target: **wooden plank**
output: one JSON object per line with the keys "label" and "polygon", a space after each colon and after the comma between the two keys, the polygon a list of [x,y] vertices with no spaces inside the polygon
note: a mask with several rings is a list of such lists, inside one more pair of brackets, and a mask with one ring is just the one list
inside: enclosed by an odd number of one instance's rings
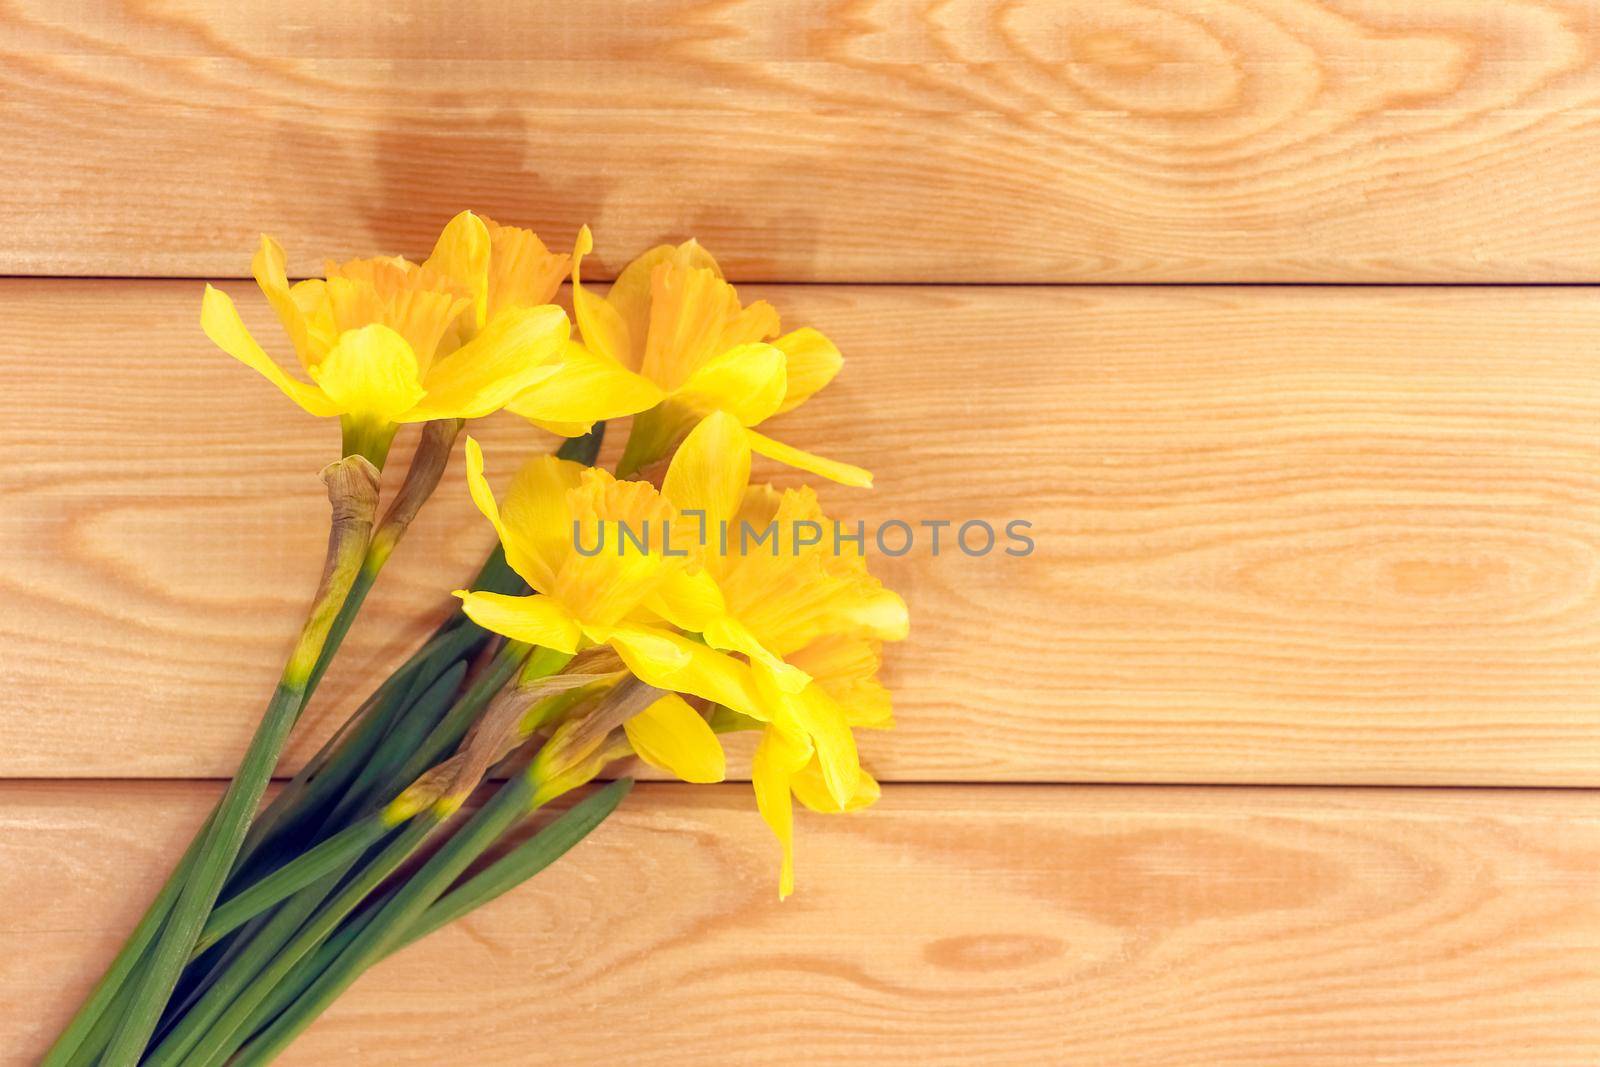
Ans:
{"label": "wooden plank", "polygon": [[[772,849],[742,787],[644,786],[597,835],[539,879],[369,974],[292,1050],[285,1063],[597,1063],[1019,1064],[1081,1063],[1261,1065],[1588,1063],[1600,1058],[1600,893],[1600,794],[1579,792],[900,786],[863,816],[803,820],[798,894],[782,905],[774,898]],[[214,784],[12,783],[0,787],[0,886],[9,905],[0,921],[0,1023],[8,1062],[31,1062],[131,924],[216,791]]]}
{"label": "wooden plank", "polygon": [[[871,521],[1032,520],[1038,550],[1027,559],[917,550],[878,565],[912,605],[914,633],[887,664],[901,728],[865,738],[867,761],[886,779],[1595,785],[1600,768],[1600,293],[1579,290],[1143,289],[1078,290],[800,287],[763,289],[793,321],[822,325],[849,355],[843,376],[810,406],[775,423],[776,435],[876,469],[877,491],[826,490],[834,513]],[[226,777],[243,749],[314,582],[327,520],[313,473],[337,449],[336,429],[296,413],[267,385],[211,349],[194,324],[199,286],[188,282],[13,281],[0,284],[0,389],[10,406],[0,433],[0,673],[8,692],[0,727],[0,776]],[[401,549],[291,749],[295,766],[440,616],[442,593],[471,574],[492,540],[454,473]],[[501,477],[546,440],[507,415],[477,427]],[[234,287],[246,312],[268,337],[263,302]]]}
{"label": "wooden plank", "polygon": [[849,7],[755,0],[707,6],[680,0],[473,5],[326,4],[300,0],[222,6],[191,0],[132,6],[18,0],[0,22],[0,274],[241,275],[259,230],[282,236],[301,270],[329,256],[424,250],[440,222],[466,205],[525,223],[564,243],[582,221],[594,224],[610,267],[659,238],[699,234],[741,279],[800,281],[1593,281],[1600,277],[1600,22],[1589,0],[1370,3],[1363,0],[1089,0],[934,4],[881,0]]}

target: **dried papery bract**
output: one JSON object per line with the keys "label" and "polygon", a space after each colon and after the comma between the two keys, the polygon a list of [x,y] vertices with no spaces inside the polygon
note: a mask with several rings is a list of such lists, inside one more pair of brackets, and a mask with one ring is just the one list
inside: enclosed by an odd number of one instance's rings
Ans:
{"label": "dried papery bract", "polygon": [[631,677],[620,684],[585,714],[570,719],[557,730],[540,750],[527,772],[535,788],[532,806],[539,806],[592,780],[610,761],[633,754],[625,739],[612,736],[631,718],[669,694]]}
{"label": "dried papery bract", "polygon": [[551,698],[616,683],[626,676],[619,661],[605,649],[580,654],[565,672],[517,684],[502,691],[472,728],[455,755],[422,775],[384,810],[384,820],[396,825],[431,807],[441,816],[457,811],[492,768],[526,742],[543,723],[542,707],[556,702]]}
{"label": "dried papery bract", "polygon": [[331,507],[329,540],[323,573],[310,615],[285,671],[285,679],[296,680],[303,687],[315,666],[334,620],[342,608],[349,590],[365,561],[373,530],[379,496],[380,475],[375,466],[364,457],[351,455],[327,466],[320,475],[326,486]]}
{"label": "dried papery bract", "polygon": [[459,419],[444,419],[425,423],[405,478],[385,512],[373,535],[366,566],[375,571],[381,568],[439,484],[446,469],[456,440],[465,422]]}

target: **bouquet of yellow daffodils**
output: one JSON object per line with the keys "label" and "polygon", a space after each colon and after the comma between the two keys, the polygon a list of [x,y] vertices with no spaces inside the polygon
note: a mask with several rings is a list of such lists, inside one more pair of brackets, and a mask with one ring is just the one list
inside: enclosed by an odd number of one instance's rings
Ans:
{"label": "bouquet of yellow daffodils", "polygon": [[[840,370],[839,351],[816,329],[781,332],[777,310],[764,301],[744,305],[709,253],[694,242],[651,249],[626,266],[603,297],[582,284],[580,269],[593,244],[585,227],[571,256],[553,253],[532,233],[465,212],[449,222],[424,263],[387,256],[327,265],[324,277],[289,283],[282,248],[263,237],[252,271],[305,371],[292,375],[262,349],[224,293],[207,286],[200,317],[206,336],[312,415],[340,419],[342,454],[320,474],[332,506],[327,556],[308,614],[235,777],[118,956],[46,1057],[47,1066],[265,1064],[370,965],[537,874],[601,823],[629,790],[618,778],[546,818],[539,811],[633,757],[692,783],[724,778],[723,732],[760,731],[751,773],[757,807],[779,842],[778,895],[793,889],[792,798],[817,811],[849,812],[874,802],[879,786],[859,765],[853,729],[890,726],[890,697],[876,679],[882,643],[906,635],[906,606],[869,574],[857,539],[833,537],[813,491],[751,484],[753,454],[856,487],[871,484],[866,471],[777,442],[753,427],[806,401]],[[288,737],[388,558],[443,477],[466,423],[504,410],[569,440],[556,452],[503,472],[466,436],[464,487],[500,541],[449,617],[263,808],[270,777]],[[422,424],[403,484],[380,509],[380,475],[399,427]],[[594,465],[606,421],[633,417],[615,473]],[[572,315],[552,303],[569,275]]]}

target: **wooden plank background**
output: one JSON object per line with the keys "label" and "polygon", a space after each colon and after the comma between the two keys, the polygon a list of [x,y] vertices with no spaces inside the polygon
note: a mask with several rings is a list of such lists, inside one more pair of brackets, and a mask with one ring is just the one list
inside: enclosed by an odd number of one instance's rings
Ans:
{"label": "wooden plank background", "polygon": [[[1600,797],[1593,792],[901,786],[867,817],[801,817],[800,892],[779,906],[772,887],[774,854],[742,787],[708,788],[644,787],[589,841],[537,880],[367,974],[285,1058],[294,1064],[583,1064],[860,1063],[865,1054],[886,1065],[1199,1063],[1267,1067],[1387,1062],[1448,1066],[1588,1063],[1600,1037],[1600,908],[1592,876],[1600,855]],[[0,891],[13,903],[0,922],[0,1016],[16,1049],[35,1056],[122,935],[219,790],[214,783],[117,783],[93,795],[70,783],[27,783],[0,789]]]}
{"label": "wooden plank background", "polygon": [[[391,3],[11,2],[0,6],[0,886],[0,1064],[32,1063],[146,902],[238,757],[314,582],[324,517],[313,475],[337,440],[209,346],[197,328],[199,278],[238,279],[261,230],[285,240],[297,273],[346,255],[424,251],[441,221],[464,206],[537,228],[556,247],[593,224],[598,278],[651,242],[699,235],[753,295],[837,339],[848,359],[838,383],[774,433],[877,471],[875,492],[825,491],[829,507],[852,518],[1031,520],[1038,552],[1026,559],[915,553],[881,567],[912,605],[914,633],[887,664],[901,727],[866,739],[864,759],[887,783],[882,805],[849,819],[802,818],[799,893],[776,902],[772,849],[744,786],[645,785],[592,840],[536,882],[365,977],[286,1057],[285,1063],[990,1064],[1580,1064],[1600,1056],[1600,292],[1600,60],[1600,0],[956,0]],[[489,545],[455,472],[400,552],[280,770],[290,772],[423,632]],[[502,417],[475,427],[499,472],[550,442]],[[247,283],[223,282],[267,337],[270,317]]]}
{"label": "wooden plank background", "polygon": [[0,274],[232,275],[260,230],[285,238],[297,270],[376,248],[424,251],[438,220],[469,204],[555,232],[593,223],[609,265],[662,237],[695,232],[722,252],[736,277],[780,281],[1590,281],[1599,274],[1600,26],[1592,0],[1347,0],[1078,0],[826,3],[569,0],[542,4],[283,0],[225,7],[194,0],[132,5],[13,0],[0,27],[0,213]]}
{"label": "wooden plank background", "polygon": [[[829,504],[861,520],[1031,520],[1037,551],[1027,559],[919,549],[882,567],[914,612],[914,635],[890,654],[901,729],[865,740],[875,771],[894,780],[1600,785],[1600,296],[1588,290],[752,287],[797,322],[822,324],[848,355],[838,382],[774,433],[875,470],[875,491],[826,490]],[[247,740],[319,564],[325,505],[313,475],[338,445],[336,428],[296,412],[273,388],[213,349],[196,326],[196,282],[0,282],[0,391],[24,402],[0,430],[0,581],[17,609],[0,617],[0,675],[11,680],[15,714],[0,719],[0,775],[227,777]],[[493,540],[461,485],[459,464],[390,569],[292,755],[303,759],[439,618],[441,592],[470,576]],[[549,440],[504,415],[474,427],[503,476]],[[263,300],[231,286],[263,337],[272,329]],[[87,388],[107,362],[109,337],[118,366],[115,384]],[[96,328],[60,333],[58,323],[89,320]]]}

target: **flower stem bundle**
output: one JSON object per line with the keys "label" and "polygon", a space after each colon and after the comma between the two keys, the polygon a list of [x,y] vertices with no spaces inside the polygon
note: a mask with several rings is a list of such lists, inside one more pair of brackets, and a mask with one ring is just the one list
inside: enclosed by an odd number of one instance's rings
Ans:
{"label": "flower stem bundle", "polygon": [[[207,286],[200,318],[205,334],[311,415],[340,420],[340,456],[321,473],[331,505],[327,554],[305,621],[234,778],[111,965],[47,1055],[45,1065],[213,1067],[269,1062],[370,966],[533,877],[602,825],[630,789],[622,777],[546,817],[562,798],[637,759],[687,782],[721,782],[728,772],[719,736],[740,729],[761,733],[751,772],[757,808],[779,841],[779,898],[794,885],[793,798],[820,812],[857,811],[878,797],[878,785],[859,764],[853,730],[891,725],[888,693],[877,679],[883,643],[906,636],[906,605],[870,575],[865,560],[797,533],[826,519],[815,492],[752,482],[752,458],[761,456],[849,486],[870,486],[866,470],[782,444],[754,427],[805,402],[841,369],[840,353],[814,328],[783,332],[771,304],[743,302],[709,253],[694,242],[651,249],[627,265],[603,298],[582,284],[580,269],[594,242],[583,227],[571,256],[553,253],[532,233],[463,211],[421,263],[389,256],[329,265],[324,276],[289,283],[283,249],[265,237],[252,265],[257,284],[283,327],[304,376],[285,371],[248,332],[228,296]],[[440,488],[471,497],[499,542],[449,618],[351,714],[343,727],[263,806],[271,778],[295,725],[415,517]],[[497,493],[478,441],[466,434],[465,485],[446,476],[466,424],[502,411],[568,440],[554,453],[535,456]],[[400,429],[420,424],[409,467],[392,499],[382,500],[379,478]],[[632,417],[614,469],[597,466],[606,421]],[[771,532],[755,551],[725,536],[730,523]],[[570,276],[571,314],[553,301]]]}

